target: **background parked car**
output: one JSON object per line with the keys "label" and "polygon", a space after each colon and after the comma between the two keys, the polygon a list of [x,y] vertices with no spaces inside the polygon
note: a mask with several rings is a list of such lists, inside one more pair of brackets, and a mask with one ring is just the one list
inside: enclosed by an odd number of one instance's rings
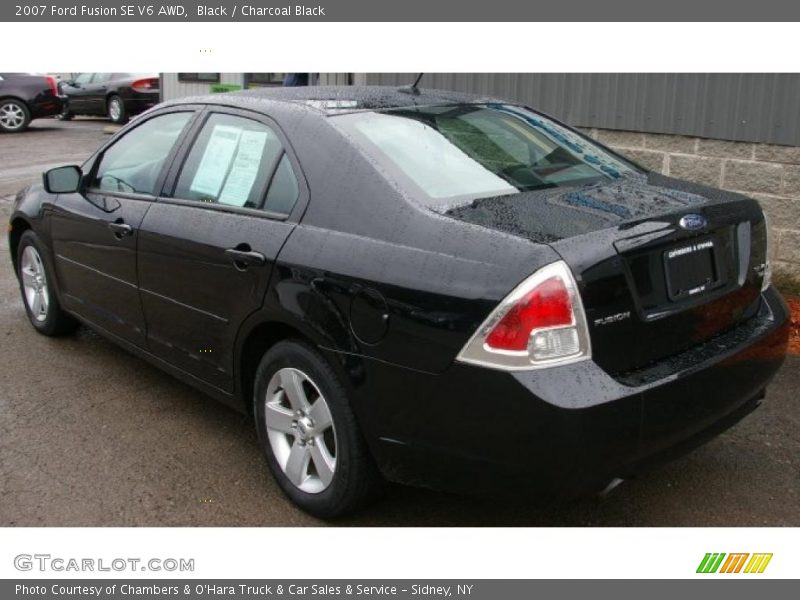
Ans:
{"label": "background parked car", "polygon": [[55,116],[61,113],[64,100],[59,94],[57,83],[54,76],[23,73],[0,73],[0,131],[7,132],[19,132],[25,130],[32,119]]}
{"label": "background parked car", "polygon": [[106,116],[114,123],[124,123],[132,116],[142,112],[159,102],[159,75],[150,73],[80,73],[73,79],[59,84],[61,90],[69,100],[64,107],[60,118],[67,120],[76,115]]}

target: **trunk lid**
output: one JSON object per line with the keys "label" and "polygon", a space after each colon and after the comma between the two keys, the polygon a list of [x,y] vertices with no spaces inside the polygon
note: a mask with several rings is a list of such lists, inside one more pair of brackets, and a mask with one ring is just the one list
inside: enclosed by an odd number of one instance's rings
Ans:
{"label": "trunk lid", "polygon": [[759,307],[761,285],[766,261],[766,228],[762,211],[756,201],[740,195],[665,177],[653,173],[580,188],[558,188],[479,200],[447,211],[449,216],[551,245],[571,267],[580,287],[590,333],[594,361],[612,375],[622,376],[707,341],[753,316]]}

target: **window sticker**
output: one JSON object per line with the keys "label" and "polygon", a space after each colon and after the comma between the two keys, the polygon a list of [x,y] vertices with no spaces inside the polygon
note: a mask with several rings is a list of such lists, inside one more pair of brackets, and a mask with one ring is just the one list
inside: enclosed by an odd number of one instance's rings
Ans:
{"label": "window sticker", "polygon": [[257,176],[267,138],[267,131],[243,131],[239,140],[238,151],[235,158],[233,166],[218,199],[219,203],[236,206],[244,206],[248,199],[252,188]]}
{"label": "window sticker", "polygon": [[216,125],[208,142],[203,156],[190,187],[190,191],[216,198],[227,175],[242,132],[240,128],[223,125]]}

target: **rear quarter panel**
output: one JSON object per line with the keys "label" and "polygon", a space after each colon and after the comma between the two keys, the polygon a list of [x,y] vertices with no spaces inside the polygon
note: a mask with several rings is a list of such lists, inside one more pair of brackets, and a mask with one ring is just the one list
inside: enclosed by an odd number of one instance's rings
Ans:
{"label": "rear quarter panel", "polygon": [[281,301],[289,298],[298,318],[309,320],[331,349],[433,373],[445,370],[485,317],[521,280],[541,266],[559,258],[550,247],[439,215],[415,204],[323,117],[295,119],[284,127],[308,179],[311,197],[304,217],[282,250],[274,288]]}

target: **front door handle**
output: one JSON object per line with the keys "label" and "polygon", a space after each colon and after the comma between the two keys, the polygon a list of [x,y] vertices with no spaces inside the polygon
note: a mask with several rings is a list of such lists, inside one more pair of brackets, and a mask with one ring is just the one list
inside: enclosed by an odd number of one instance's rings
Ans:
{"label": "front door handle", "polygon": [[243,265],[256,265],[260,266],[266,264],[266,258],[264,254],[255,251],[236,248],[229,248],[225,250],[225,254],[238,266]]}
{"label": "front door handle", "polygon": [[133,232],[133,228],[129,225],[120,220],[115,222],[109,222],[108,226],[114,233],[117,238],[120,238],[124,236],[130,236]]}

